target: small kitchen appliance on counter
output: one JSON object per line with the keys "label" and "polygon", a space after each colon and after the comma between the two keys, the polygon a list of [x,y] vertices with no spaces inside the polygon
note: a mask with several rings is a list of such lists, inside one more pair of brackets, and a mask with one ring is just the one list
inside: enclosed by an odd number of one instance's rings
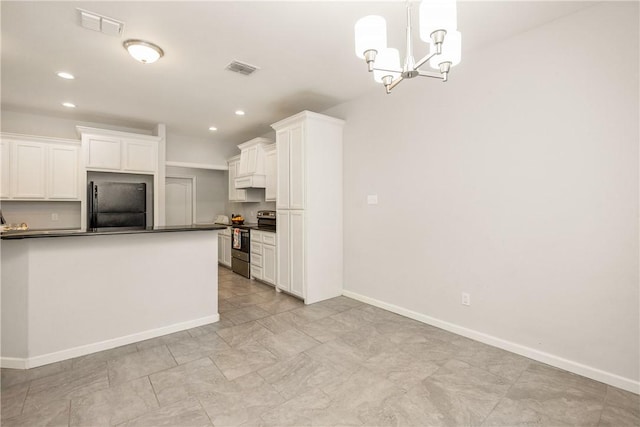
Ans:
{"label": "small kitchen appliance on counter", "polygon": [[228,216],[224,215],[217,215],[217,216],[214,223],[216,224],[225,225],[230,225],[231,223]]}
{"label": "small kitchen appliance on counter", "polygon": [[258,221],[258,229],[266,231],[271,231],[276,232],[276,211],[272,210],[260,210],[257,215]]}

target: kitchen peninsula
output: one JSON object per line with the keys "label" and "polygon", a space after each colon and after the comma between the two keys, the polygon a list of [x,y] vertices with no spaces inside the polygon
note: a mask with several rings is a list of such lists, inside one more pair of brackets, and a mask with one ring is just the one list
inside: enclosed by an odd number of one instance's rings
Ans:
{"label": "kitchen peninsula", "polygon": [[217,233],[224,226],[213,226],[161,227],[137,230],[99,231],[75,231],[67,230],[15,232],[2,234],[1,308],[2,340],[1,367],[30,368],[119,346],[218,321]]}

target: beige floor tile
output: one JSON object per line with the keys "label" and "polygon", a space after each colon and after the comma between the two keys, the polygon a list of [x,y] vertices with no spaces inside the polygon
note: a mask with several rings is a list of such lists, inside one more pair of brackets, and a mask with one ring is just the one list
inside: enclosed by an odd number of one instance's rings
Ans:
{"label": "beige floor tile", "polygon": [[319,342],[299,330],[291,329],[284,332],[267,336],[257,341],[260,343],[280,359],[287,359],[315,346],[321,344]]}
{"label": "beige floor tile", "polygon": [[157,400],[148,377],[138,379],[71,400],[70,421],[70,426],[108,426],[118,424],[146,413],[159,407]]}
{"label": "beige floor tile", "polygon": [[212,354],[229,349],[229,346],[216,332],[198,335],[194,337],[189,335],[186,339],[169,344],[168,348],[178,364],[182,364],[206,357]]}
{"label": "beige floor tile", "polygon": [[166,346],[162,346],[154,347],[124,356],[108,361],[109,379],[111,386],[145,376],[163,370],[176,366],[176,362]]}
{"label": "beige floor tile", "polygon": [[133,420],[117,425],[120,426],[133,427],[131,426],[142,427],[204,427],[213,426],[210,420],[200,403],[195,399],[188,399],[168,406],[162,407]]}
{"label": "beige floor tile", "polygon": [[164,406],[179,401],[185,400],[191,397],[199,397],[206,396],[217,391],[229,388],[229,382],[220,371],[210,358],[204,358],[150,375],[150,379],[160,404]]}
{"label": "beige floor tile", "polygon": [[274,364],[278,361],[277,357],[274,355],[263,346],[255,342],[250,342],[212,356],[212,359],[228,380],[232,380]]}
{"label": "beige floor tile", "polygon": [[252,342],[256,342],[273,334],[262,325],[256,322],[249,322],[243,324],[217,331],[217,334],[228,344],[233,347],[234,347]]}

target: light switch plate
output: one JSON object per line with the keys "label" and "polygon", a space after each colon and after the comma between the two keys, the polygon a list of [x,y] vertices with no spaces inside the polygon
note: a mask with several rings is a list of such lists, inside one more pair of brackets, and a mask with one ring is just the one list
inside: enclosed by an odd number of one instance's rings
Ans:
{"label": "light switch plate", "polygon": [[367,204],[370,205],[377,205],[378,203],[378,196],[376,195],[368,195],[367,198]]}

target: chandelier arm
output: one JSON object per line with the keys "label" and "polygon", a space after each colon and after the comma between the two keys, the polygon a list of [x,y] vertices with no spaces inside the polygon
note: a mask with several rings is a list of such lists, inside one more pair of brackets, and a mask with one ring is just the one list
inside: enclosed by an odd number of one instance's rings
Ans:
{"label": "chandelier arm", "polygon": [[386,89],[388,95],[394,87],[395,87],[405,79],[401,76],[399,76],[399,77],[391,82],[392,83],[388,85],[387,84]]}
{"label": "chandelier arm", "polygon": [[443,80],[445,79],[443,75],[441,73],[435,72],[431,72],[419,71],[419,74],[417,74],[421,77],[426,77],[439,79]]}
{"label": "chandelier arm", "polygon": [[441,53],[439,52],[435,52],[430,54],[429,54],[424,57],[417,62],[414,67],[414,70],[420,71],[419,68],[432,58]]}
{"label": "chandelier arm", "polygon": [[403,71],[400,69],[393,69],[381,68],[373,67],[372,71],[383,71],[395,73],[400,73]]}

